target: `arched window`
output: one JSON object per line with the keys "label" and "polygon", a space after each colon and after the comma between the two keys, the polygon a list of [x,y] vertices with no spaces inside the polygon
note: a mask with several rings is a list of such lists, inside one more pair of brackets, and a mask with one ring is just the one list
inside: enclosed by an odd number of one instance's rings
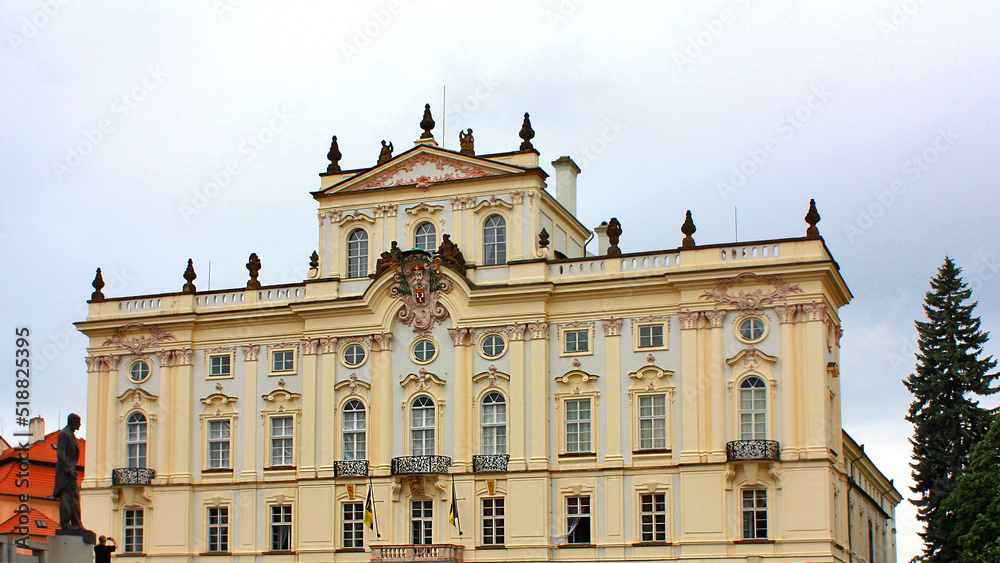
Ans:
{"label": "arched window", "polygon": [[348,241],[348,267],[347,278],[360,278],[368,275],[368,235],[363,229],[356,229],[349,234]]}
{"label": "arched window", "polygon": [[147,458],[147,442],[148,438],[147,421],[146,416],[139,412],[134,412],[128,418],[126,423],[127,431],[126,447],[127,453],[128,468],[146,468]]}
{"label": "arched window", "polygon": [[497,392],[491,392],[484,397],[482,404],[482,455],[495,455],[507,453],[506,442],[506,406],[504,396]]}
{"label": "arched window", "polygon": [[504,217],[497,215],[492,215],[486,221],[484,225],[484,265],[496,265],[506,263],[506,223]]}
{"label": "arched window", "polygon": [[411,456],[425,456],[434,455],[435,449],[435,408],[432,400],[426,396],[421,396],[413,401],[411,409]]}
{"label": "arched window", "polygon": [[359,400],[349,400],[343,408],[343,432],[344,460],[366,460],[366,414],[364,405]]}
{"label": "arched window", "polygon": [[435,252],[436,248],[436,229],[432,223],[424,222],[417,227],[415,234],[414,247],[430,252]]}
{"label": "arched window", "polygon": [[740,440],[765,440],[767,435],[766,422],[767,409],[766,398],[766,387],[764,382],[760,377],[752,376],[744,380],[740,385],[739,394]]}

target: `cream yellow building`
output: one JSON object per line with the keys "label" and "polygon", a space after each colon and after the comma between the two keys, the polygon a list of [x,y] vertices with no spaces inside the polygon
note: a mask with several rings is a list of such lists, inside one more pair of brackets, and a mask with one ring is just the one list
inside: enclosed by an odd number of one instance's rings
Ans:
{"label": "cream yellow building", "polygon": [[[811,207],[805,236],[736,244],[697,246],[689,214],[678,248],[621,255],[617,220],[589,229],[575,218],[578,166],[567,156],[553,161],[554,181],[542,170],[526,114],[519,151],[476,156],[471,132],[462,134],[462,152],[438,147],[428,111],[416,146],[393,157],[386,143],[378,166],[341,171],[336,137],[317,192],[319,245],[302,284],[260,285],[260,260],[251,255],[247,288],[198,292],[189,273],[183,292],[133,297],[104,297],[99,276],[87,319],[77,325],[89,337],[86,478],[83,485],[84,522],[96,530],[112,530],[130,561],[344,562],[450,561],[665,561],[774,562],[895,561],[894,509],[901,496],[841,428],[838,311],[852,297],[816,227],[819,217]],[[363,524],[370,494],[378,533]]]}

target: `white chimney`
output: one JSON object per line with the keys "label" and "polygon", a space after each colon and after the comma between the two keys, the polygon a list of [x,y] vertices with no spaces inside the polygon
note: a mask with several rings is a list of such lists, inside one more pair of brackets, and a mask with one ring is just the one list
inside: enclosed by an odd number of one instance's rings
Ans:
{"label": "white chimney", "polygon": [[598,243],[598,250],[596,254],[598,256],[606,256],[610,246],[609,239],[606,232],[608,228],[608,222],[603,220],[600,225],[594,229]]}
{"label": "white chimney", "polygon": [[43,417],[37,416],[29,420],[29,443],[33,443],[44,440],[45,436],[45,423]]}
{"label": "white chimney", "polygon": [[576,180],[577,176],[581,171],[575,162],[568,156],[562,156],[551,163],[555,169],[556,175],[556,185],[555,198],[563,207],[573,215],[576,216],[576,205],[577,193]]}

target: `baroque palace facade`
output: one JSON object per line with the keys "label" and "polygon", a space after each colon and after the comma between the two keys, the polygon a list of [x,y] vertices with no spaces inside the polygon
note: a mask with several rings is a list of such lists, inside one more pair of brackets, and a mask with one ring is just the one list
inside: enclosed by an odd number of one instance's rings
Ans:
{"label": "baroque palace facade", "polygon": [[190,262],[181,293],[105,298],[99,270],[87,318],[77,326],[89,337],[86,471],[82,496],[85,524],[115,536],[129,561],[347,562],[464,561],[895,561],[894,509],[901,496],[841,428],[838,311],[852,297],[816,227],[820,217],[810,205],[805,236],[748,243],[696,245],[690,212],[677,249],[622,254],[617,245],[622,228],[615,218],[591,231],[575,218],[577,165],[567,156],[554,160],[555,190],[548,189],[526,113],[518,151],[476,156],[471,131],[461,134],[461,152],[438,147],[427,108],[416,146],[396,156],[385,142],[377,166],[341,171],[336,136],[317,192],[319,245],[303,283],[265,287],[258,280],[262,262],[251,254],[246,288],[198,292]]}

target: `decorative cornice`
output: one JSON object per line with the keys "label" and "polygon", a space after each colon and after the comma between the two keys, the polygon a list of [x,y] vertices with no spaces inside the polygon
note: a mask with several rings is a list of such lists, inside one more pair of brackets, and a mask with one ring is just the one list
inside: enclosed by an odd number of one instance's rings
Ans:
{"label": "decorative cornice", "polygon": [[[711,291],[707,291],[701,295],[700,299],[714,300],[716,303],[733,305],[742,310],[755,313],[765,304],[772,303],[776,300],[783,299],[791,294],[803,292],[799,286],[791,286],[779,276],[763,276],[750,272],[743,272],[731,278],[718,280],[715,288]],[[748,293],[742,290],[734,296],[728,292],[732,286],[749,278],[761,283],[770,284],[773,289],[768,292],[758,289]]]}
{"label": "decorative cornice", "polygon": [[580,383],[586,383],[591,381],[595,381],[599,379],[598,375],[591,374],[578,370],[572,370],[560,376],[557,376],[553,379],[558,383],[565,385],[569,385],[573,379],[578,379]]}
{"label": "decorative cornice", "polygon": [[412,373],[406,376],[399,384],[404,388],[413,386],[415,390],[428,390],[432,384],[442,386],[446,383],[434,374],[429,372],[422,367],[417,374]]}
{"label": "decorative cornice", "polygon": [[228,396],[222,393],[213,393],[204,398],[200,399],[200,402],[205,405],[210,407],[215,406],[220,406],[231,405],[237,402],[239,398]]}
{"label": "decorative cornice", "polygon": [[[105,341],[103,345],[113,345],[117,348],[130,350],[134,355],[140,355],[145,348],[170,340],[175,340],[174,336],[155,325],[148,325],[138,322],[130,322],[114,330],[112,337]],[[128,337],[128,334],[131,329],[149,330],[149,337]]]}
{"label": "decorative cornice", "polygon": [[[394,187],[415,184],[421,187],[428,187],[432,183],[461,179],[485,177],[497,174],[481,168],[471,166],[459,161],[444,158],[434,155],[422,154],[391,168],[383,173],[376,176],[363,185],[355,189],[364,190],[386,187]],[[393,176],[399,173],[413,173],[418,165],[431,164],[440,174],[433,176],[422,174],[414,178],[407,176],[392,180]],[[453,172],[446,172],[445,167],[451,168]]]}
{"label": "decorative cornice", "polygon": [[595,325],[594,321],[574,321],[572,322],[560,323],[557,325],[561,328],[586,327],[591,328]]}
{"label": "decorative cornice", "polygon": [[416,215],[423,212],[425,213],[434,214],[441,212],[443,210],[443,206],[435,205],[428,205],[423,202],[415,206],[405,209],[405,212],[410,215]]}

